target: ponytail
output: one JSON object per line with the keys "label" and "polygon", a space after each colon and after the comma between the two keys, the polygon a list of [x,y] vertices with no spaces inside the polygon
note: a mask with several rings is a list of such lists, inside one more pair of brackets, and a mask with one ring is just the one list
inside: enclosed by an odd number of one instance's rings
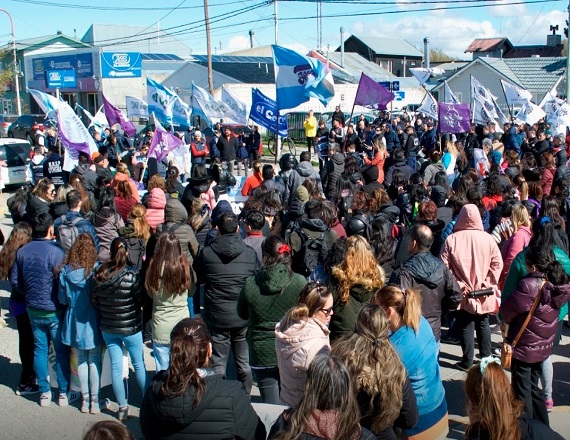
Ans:
{"label": "ponytail", "polygon": [[298,322],[302,322],[304,326],[308,318],[312,317],[318,311],[324,307],[328,299],[332,294],[326,286],[317,282],[308,282],[299,295],[297,305],[287,311],[282,321],[281,331],[285,331],[291,326]]}
{"label": "ponytail", "polygon": [[294,324],[298,322],[305,322],[309,317],[309,307],[305,304],[299,304],[294,307],[288,310],[285,315],[282,321],[283,323],[282,328],[281,326],[281,331],[285,331]]}
{"label": "ponytail", "polygon": [[545,273],[548,281],[555,285],[560,285],[568,283],[568,278],[566,274],[562,265],[558,261],[554,260],[547,265]]}
{"label": "ponytail", "polygon": [[376,292],[372,299],[372,303],[379,305],[386,308],[392,307],[398,314],[401,318],[404,325],[413,328],[415,332],[419,331],[421,315],[421,297],[418,290],[413,288],[402,289],[396,285],[389,285]]}

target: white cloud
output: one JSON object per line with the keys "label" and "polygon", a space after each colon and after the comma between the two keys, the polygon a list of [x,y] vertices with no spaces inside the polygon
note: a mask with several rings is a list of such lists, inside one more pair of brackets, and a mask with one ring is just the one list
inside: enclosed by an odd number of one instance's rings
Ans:
{"label": "white cloud", "polygon": [[494,4],[501,5],[487,8],[491,16],[498,17],[519,17],[523,16],[528,13],[527,8],[525,4],[512,4],[512,0],[496,0]]}
{"label": "white cloud", "polygon": [[230,38],[226,44],[226,47],[222,46],[222,51],[227,52],[248,49],[250,46],[250,41],[248,37],[243,35],[235,35]]}

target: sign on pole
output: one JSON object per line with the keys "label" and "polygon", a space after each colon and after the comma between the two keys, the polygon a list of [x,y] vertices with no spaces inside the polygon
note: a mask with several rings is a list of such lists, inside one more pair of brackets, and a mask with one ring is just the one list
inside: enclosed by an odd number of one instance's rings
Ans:
{"label": "sign on pole", "polygon": [[67,70],[46,70],[46,82],[47,88],[53,89],[70,88],[77,88],[76,77],[76,72],[72,69]]}

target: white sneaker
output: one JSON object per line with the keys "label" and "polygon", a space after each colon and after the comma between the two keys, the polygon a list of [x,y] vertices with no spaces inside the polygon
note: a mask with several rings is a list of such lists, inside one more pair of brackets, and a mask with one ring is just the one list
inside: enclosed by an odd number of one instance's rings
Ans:
{"label": "white sneaker", "polygon": [[65,393],[60,393],[59,396],[58,403],[60,407],[67,407],[69,403],[68,400],[67,394]]}
{"label": "white sneaker", "polygon": [[41,393],[40,398],[40,406],[44,407],[48,407],[50,405],[52,397],[52,395],[51,391],[47,391],[49,392]]}

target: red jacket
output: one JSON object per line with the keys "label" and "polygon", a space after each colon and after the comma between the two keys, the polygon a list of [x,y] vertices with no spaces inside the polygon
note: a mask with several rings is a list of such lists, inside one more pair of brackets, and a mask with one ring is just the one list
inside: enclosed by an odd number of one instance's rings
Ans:
{"label": "red jacket", "polygon": [[247,178],[241,191],[242,196],[248,196],[252,194],[253,190],[260,186],[263,180],[261,176],[261,174],[255,173],[254,174],[248,177]]}

